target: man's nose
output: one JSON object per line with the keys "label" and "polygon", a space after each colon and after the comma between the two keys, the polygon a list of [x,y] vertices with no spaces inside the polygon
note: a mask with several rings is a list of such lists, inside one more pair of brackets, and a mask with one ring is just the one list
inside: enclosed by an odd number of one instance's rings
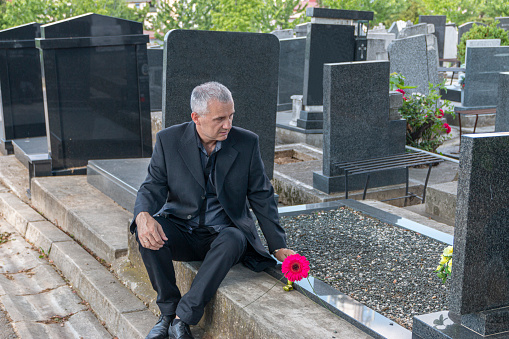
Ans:
{"label": "man's nose", "polygon": [[223,125],[223,129],[231,129],[232,125],[232,120],[228,119],[227,119]]}

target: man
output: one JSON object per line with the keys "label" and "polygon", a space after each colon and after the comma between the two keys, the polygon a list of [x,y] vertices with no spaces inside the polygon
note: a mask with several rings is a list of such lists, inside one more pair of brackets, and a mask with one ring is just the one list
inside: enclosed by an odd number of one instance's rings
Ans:
{"label": "man", "polygon": [[[209,302],[231,267],[240,262],[257,272],[276,263],[262,244],[249,210],[248,203],[257,217],[261,229],[267,241],[269,250],[280,262],[295,252],[286,248],[285,232],[279,224],[273,188],[265,173],[260,154],[257,134],[232,126],[234,103],[231,93],[225,86],[216,82],[209,82],[196,87],[191,94],[192,121],[167,128],[158,133],[146,180],[141,186],[137,195],[131,232],[136,232],[139,248],[153,287],[157,293],[157,302],[162,315],[146,338],[171,338],[186,339],[193,338],[189,326],[197,324],[203,315],[205,305]],[[188,292],[182,297],[176,285],[172,260],[179,261],[204,260]]]}

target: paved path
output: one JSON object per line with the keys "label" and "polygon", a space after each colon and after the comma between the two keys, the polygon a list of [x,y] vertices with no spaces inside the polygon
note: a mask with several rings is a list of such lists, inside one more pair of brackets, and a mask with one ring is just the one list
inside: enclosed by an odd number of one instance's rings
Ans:
{"label": "paved path", "polygon": [[[17,232],[15,228],[2,218],[0,222],[0,339],[10,338],[56,338],[60,339],[75,338],[113,338],[90,310],[88,304],[80,298],[57,272],[48,260],[37,251]],[[2,311],[2,307],[6,310],[7,315]]]}

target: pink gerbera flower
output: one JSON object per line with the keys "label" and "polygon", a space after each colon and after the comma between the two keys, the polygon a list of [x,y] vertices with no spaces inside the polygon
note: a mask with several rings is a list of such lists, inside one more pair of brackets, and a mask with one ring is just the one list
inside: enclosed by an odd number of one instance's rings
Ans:
{"label": "pink gerbera flower", "polygon": [[308,274],[310,269],[308,260],[305,257],[298,254],[294,254],[287,257],[283,262],[281,268],[282,272],[287,279],[291,281],[299,281],[303,279],[308,277]]}
{"label": "pink gerbera flower", "polygon": [[451,131],[451,127],[446,123],[444,123],[443,126],[446,130],[446,131],[448,135]]}

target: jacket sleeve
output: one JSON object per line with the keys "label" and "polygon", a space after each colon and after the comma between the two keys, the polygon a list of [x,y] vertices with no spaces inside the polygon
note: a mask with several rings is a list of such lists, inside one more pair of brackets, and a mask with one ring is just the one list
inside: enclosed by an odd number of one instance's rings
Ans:
{"label": "jacket sleeve", "polygon": [[286,237],[284,229],[280,226],[277,205],[274,198],[274,190],[272,185],[265,172],[264,166],[260,154],[258,137],[257,136],[252,154],[249,172],[247,197],[254,213],[258,220],[260,227],[267,242],[270,254],[277,249],[286,248]]}
{"label": "jacket sleeve", "polygon": [[147,212],[151,215],[153,215],[161,209],[165,203],[168,195],[167,174],[166,164],[160,133],[156,134],[156,141],[154,149],[148,168],[148,173],[146,179],[139,188],[134,208],[134,213],[132,222],[130,228],[131,233],[133,233],[136,226],[136,217],[141,212]]}

